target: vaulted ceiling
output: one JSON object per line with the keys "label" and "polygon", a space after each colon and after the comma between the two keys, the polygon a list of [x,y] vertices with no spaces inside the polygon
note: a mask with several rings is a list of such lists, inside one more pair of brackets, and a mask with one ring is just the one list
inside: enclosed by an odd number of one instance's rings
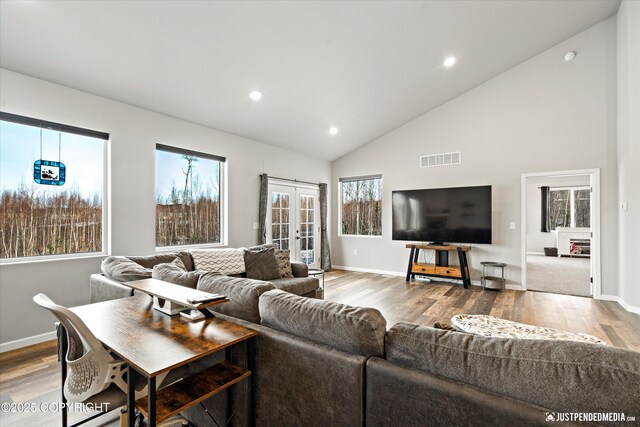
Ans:
{"label": "vaulted ceiling", "polygon": [[[571,1],[523,0],[495,1],[291,1],[0,1],[0,63],[1,67],[330,161],[347,153],[616,13],[620,0],[575,0]],[[263,93],[261,101],[252,101],[247,94],[255,89]],[[451,55],[457,58],[455,67],[444,68],[443,61]],[[332,125],[339,129],[335,136],[327,132]]]}

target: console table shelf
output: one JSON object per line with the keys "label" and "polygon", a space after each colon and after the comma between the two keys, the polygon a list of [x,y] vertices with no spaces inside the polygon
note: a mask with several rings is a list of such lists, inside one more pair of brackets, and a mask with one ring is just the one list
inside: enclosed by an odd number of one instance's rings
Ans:
{"label": "console table shelf", "polygon": [[[157,405],[156,410],[157,422],[160,423],[172,417],[240,381],[251,375],[250,371],[225,361],[223,361],[195,375],[179,381],[167,387],[157,391]],[[146,396],[136,401],[136,406],[144,415],[148,417],[147,407],[149,402]]]}
{"label": "console table shelf", "polygon": [[[457,279],[462,281],[465,288],[470,286],[470,278],[466,253],[471,250],[470,246],[443,245],[407,244],[406,248],[411,249],[407,271],[406,281],[409,281],[417,275]],[[418,261],[419,250],[434,250],[436,254],[436,264],[420,263]],[[448,263],[448,253],[452,251],[458,253],[459,266],[450,266]]]}

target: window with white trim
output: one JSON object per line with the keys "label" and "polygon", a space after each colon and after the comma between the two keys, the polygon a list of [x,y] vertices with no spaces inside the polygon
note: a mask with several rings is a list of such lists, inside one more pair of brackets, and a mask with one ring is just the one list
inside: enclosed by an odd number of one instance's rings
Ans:
{"label": "window with white trim", "polygon": [[340,178],[340,193],[341,235],[374,236],[382,236],[382,231],[381,223],[382,219],[382,175],[373,175],[364,177]]}
{"label": "window with white trim", "polygon": [[109,138],[109,134],[7,113],[0,111],[0,258],[18,260],[30,257],[41,257],[106,252],[106,154],[106,142]]}
{"label": "window with white trim", "polygon": [[223,235],[223,170],[226,159],[220,156],[156,144],[156,247],[208,244],[220,244],[224,242]]}
{"label": "window with white trim", "polygon": [[548,222],[550,230],[554,230],[558,227],[582,227],[589,228],[591,225],[590,219],[591,199],[591,189],[588,187],[574,187],[572,188],[557,188],[549,190],[549,197]]}

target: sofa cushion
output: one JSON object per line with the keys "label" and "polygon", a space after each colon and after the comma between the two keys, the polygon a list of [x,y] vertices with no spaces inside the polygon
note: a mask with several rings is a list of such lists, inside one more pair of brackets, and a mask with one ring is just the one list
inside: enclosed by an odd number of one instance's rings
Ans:
{"label": "sofa cushion", "polygon": [[268,280],[279,278],[281,277],[279,266],[275,254],[275,250],[272,248],[264,248],[264,249],[252,251],[247,249],[244,253],[244,261],[246,274],[248,278],[252,279],[269,281]]}
{"label": "sofa cushion", "polygon": [[289,277],[293,277],[292,269],[291,265],[290,256],[290,250],[284,250],[276,249],[275,252],[276,259],[278,263],[279,273],[280,271],[280,277],[285,278]]}
{"label": "sofa cushion", "polygon": [[183,251],[184,252],[173,253],[159,254],[148,256],[132,256],[126,257],[131,260],[141,265],[146,268],[152,269],[155,265],[163,263],[169,263],[173,261],[176,257],[180,258],[188,272],[194,270],[193,261],[191,256],[189,252]]}
{"label": "sofa cushion", "polygon": [[225,248],[223,249],[194,249],[190,251],[193,258],[195,269],[211,272],[219,272],[227,275],[245,273],[244,256],[244,250],[235,248]]}
{"label": "sofa cushion", "polygon": [[297,295],[303,295],[316,290],[319,288],[319,279],[312,277],[287,277],[285,278],[273,279],[269,281],[274,284],[276,288]]}
{"label": "sofa cushion", "polygon": [[292,273],[294,277],[308,277],[308,272],[309,270],[308,265],[305,264],[300,262],[291,262]]}
{"label": "sofa cushion", "polygon": [[386,321],[378,310],[372,308],[354,307],[342,304],[297,296],[281,290],[272,290],[260,296],[259,307],[262,324],[281,331],[327,345],[346,352],[367,356],[382,356],[384,352],[384,339],[386,328]]}
{"label": "sofa cushion", "polygon": [[523,340],[508,338],[494,338],[442,330],[405,323],[398,323],[388,331],[386,338],[386,358],[396,364],[428,372],[549,409],[568,412],[609,412],[640,413],[640,353],[616,348],[571,341]]}
{"label": "sofa cushion", "polygon": [[254,251],[262,250],[263,249],[276,248],[276,245],[272,243],[268,244],[266,244],[258,245],[246,248],[247,250]]}
{"label": "sofa cushion", "polygon": [[182,261],[178,257],[176,260],[170,263],[159,264],[154,266],[152,272],[152,278],[176,284],[194,289],[196,288],[200,276],[206,272],[198,270],[189,272],[185,269]]}
{"label": "sofa cushion", "polygon": [[144,279],[152,277],[152,271],[150,268],[146,268],[124,256],[111,256],[104,259],[101,264],[101,271],[110,279],[120,282],[125,282]]}
{"label": "sofa cushion", "polygon": [[197,285],[197,289],[203,291],[211,293],[219,293],[227,296],[230,301],[226,303],[213,306],[209,310],[221,313],[255,323],[260,323],[260,315],[258,305],[260,295],[270,290],[275,289],[274,285],[268,282],[260,281],[244,278],[239,278],[231,277],[214,273],[205,273],[200,278]]}

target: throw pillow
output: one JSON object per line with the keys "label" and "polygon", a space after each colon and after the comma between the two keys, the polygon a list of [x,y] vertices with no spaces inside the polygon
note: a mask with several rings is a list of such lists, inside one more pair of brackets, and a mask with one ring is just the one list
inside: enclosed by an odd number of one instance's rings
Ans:
{"label": "throw pillow", "polygon": [[142,266],[124,256],[110,256],[103,260],[101,264],[101,271],[109,278],[119,282],[126,282],[151,278],[152,274],[152,270]]}
{"label": "throw pillow", "polygon": [[184,271],[188,271],[183,261],[178,257],[176,257],[176,259],[171,262],[171,264],[176,266],[182,270]]}
{"label": "throw pillow", "polygon": [[225,275],[239,274],[245,272],[244,253],[243,249],[229,248],[223,249],[195,249],[191,251],[195,269],[210,272],[219,272]]}
{"label": "throw pillow", "polygon": [[[175,262],[159,264],[153,267],[152,274],[152,278],[179,285],[194,289],[196,289],[198,281],[201,275],[206,272],[195,270],[197,271],[187,272],[181,260],[179,264]],[[182,263],[182,267],[178,266]]]}
{"label": "throw pillow", "polygon": [[281,277],[278,261],[276,259],[274,248],[269,248],[256,251],[245,251],[244,256],[244,260],[246,271],[247,278],[267,281]]}
{"label": "throw pillow", "polygon": [[278,264],[280,273],[280,277],[284,278],[287,277],[293,277],[292,269],[290,259],[290,250],[284,250],[276,249],[275,254]]}
{"label": "throw pillow", "polygon": [[264,244],[245,248],[250,251],[255,251],[259,250],[272,248],[276,249],[276,245],[272,243],[267,243],[269,244]]}

